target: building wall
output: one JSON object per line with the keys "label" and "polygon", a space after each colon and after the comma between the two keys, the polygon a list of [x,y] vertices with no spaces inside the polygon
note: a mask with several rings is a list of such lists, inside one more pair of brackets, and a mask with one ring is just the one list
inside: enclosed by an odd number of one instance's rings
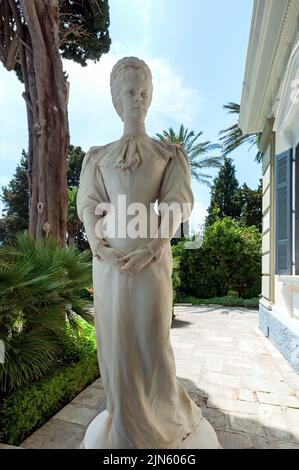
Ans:
{"label": "building wall", "polygon": [[[272,212],[272,225],[270,224],[270,246],[272,246],[273,258],[275,257],[275,160],[275,156],[290,149],[293,151],[292,174],[292,222],[292,268],[290,274],[286,276],[275,274],[275,259],[271,266],[271,271],[270,275],[273,279],[271,303],[273,312],[280,318],[289,321],[295,329],[299,328],[299,276],[294,275],[296,271],[295,260],[295,240],[298,239],[299,235],[295,230],[295,225],[296,209],[298,213],[299,201],[296,201],[296,193],[295,162],[296,146],[299,141],[299,92],[296,100],[292,102],[291,94],[292,86],[295,81],[299,82],[299,37],[297,36],[290,55],[289,62],[286,67],[284,76],[282,76],[280,81],[281,85],[277,95],[273,101],[274,104],[272,110],[275,120],[273,128],[275,132],[275,140],[273,156],[273,167],[270,179],[273,184],[272,198],[270,204]],[[265,208],[268,202],[267,195],[265,195]],[[265,172],[265,186],[267,183],[268,177]],[[266,218],[264,226],[268,226],[268,222]],[[267,285],[265,285],[265,295],[267,295]],[[268,240],[264,247],[268,248]],[[265,260],[265,270],[267,266],[267,260]],[[271,244],[272,239],[273,247]]]}
{"label": "building wall", "polygon": [[296,147],[299,139],[299,0],[270,1],[255,0],[242,94],[239,123],[244,134],[263,131],[260,140],[260,150],[264,153],[263,170],[263,219],[262,242],[262,292],[259,309],[259,325],[264,334],[273,342],[299,374],[299,146]]}

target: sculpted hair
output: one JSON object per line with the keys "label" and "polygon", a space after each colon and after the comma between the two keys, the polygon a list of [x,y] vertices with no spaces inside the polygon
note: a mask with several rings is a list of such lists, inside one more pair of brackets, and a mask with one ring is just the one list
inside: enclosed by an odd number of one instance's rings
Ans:
{"label": "sculpted hair", "polygon": [[142,73],[144,80],[149,80],[151,89],[150,92],[152,96],[153,87],[152,86],[152,75],[150,70],[147,64],[142,60],[138,58],[134,57],[124,57],[115,64],[112,69],[110,76],[110,86],[112,101],[116,111],[121,118],[122,119],[118,96],[119,96],[120,88],[126,75],[133,70],[137,74]]}

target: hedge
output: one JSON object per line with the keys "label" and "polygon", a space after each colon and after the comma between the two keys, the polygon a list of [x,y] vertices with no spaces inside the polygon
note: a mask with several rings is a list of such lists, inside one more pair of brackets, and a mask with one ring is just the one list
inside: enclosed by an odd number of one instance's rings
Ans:
{"label": "hedge", "polygon": [[196,249],[184,249],[184,240],[172,249],[174,259],[179,260],[175,269],[176,282],[175,286],[177,296],[190,296],[201,299],[227,296],[230,291],[235,291],[241,299],[249,299],[259,297],[261,290],[261,235],[255,226],[248,227],[233,219],[227,217],[216,221],[213,225],[207,227],[204,234],[202,245]]}
{"label": "hedge", "polygon": [[99,376],[98,360],[96,351],[83,356],[80,361],[75,364],[60,368],[54,372],[50,376],[28,386],[20,388],[3,398],[0,403],[0,442],[12,445],[18,445],[33,432],[45,423],[65,405],[71,401],[74,397]]}
{"label": "hedge", "polygon": [[190,303],[194,305],[208,305],[210,304],[226,306],[235,306],[249,308],[257,309],[259,305],[259,298],[245,299],[234,296],[230,296],[214,297],[206,299],[201,299],[191,296],[185,296],[183,297],[181,296],[176,299],[176,303]]}

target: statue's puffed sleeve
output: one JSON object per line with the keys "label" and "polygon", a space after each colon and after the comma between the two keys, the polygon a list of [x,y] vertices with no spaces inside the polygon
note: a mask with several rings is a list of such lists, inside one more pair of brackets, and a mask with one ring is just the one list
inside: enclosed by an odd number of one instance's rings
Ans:
{"label": "statue's puffed sleeve", "polygon": [[[189,158],[187,154],[181,145],[176,145],[173,157],[169,159],[164,173],[159,195],[158,200],[161,217],[161,221],[159,229],[156,235],[147,245],[157,261],[160,259],[164,247],[168,244],[175,234],[181,223],[188,220],[194,206],[194,196],[191,187],[191,172]],[[169,227],[168,236],[165,236],[162,227],[165,222],[165,227]],[[173,206],[175,210],[171,210],[172,203],[176,203]]]}
{"label": "statue's puffed sleeve", "polygon": [[91,147],[87,152],[83,160],[80,176],[79,187],[76,201],[78,217],[83,222],[91,250],[94,256],[99,254],[97,251],[101,244],[107,245],[105,240],[96,236],[96,224],[103,215],[101,216],[96,215],[95,210],[99,203],[109,203],[109,198],[105,186],[99,165],[97,163],[97,159],[93,158],[95,153],[99,149]]}

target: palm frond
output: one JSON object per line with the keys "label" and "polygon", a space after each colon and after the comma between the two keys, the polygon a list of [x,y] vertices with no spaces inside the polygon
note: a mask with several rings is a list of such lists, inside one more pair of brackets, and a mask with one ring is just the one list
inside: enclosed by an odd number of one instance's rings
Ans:
{"label": "palm frond", "polygon": [[220,168],[223,162],[223,156],[221,153],[217,156],[207,156],[208,153],[215,150],[222,149],[221,145],[211,143],[210,141],[198,142],[198,140],[202,135],[202,131],[195,134],[194,130],[190,131],[181,124],[177,133],[175,132],[171,126],[168,130],[163,130],[162,134],[158,133],[156,135],[159,139],[165,142],[181,143],[189,157],[192,177],[193,177],[199,182],[208,186],[210,186],[209,180],[212,176],[205,174],[201,174],[200,171],[203,168]]}
{"label": "palm frond", "polygon": [[[51,361],[53,362],[59,339],[63,338],[66,323],[75,330],[79,330],[81,318],[93,324],[93,317],[90,312],[90,305],[82,295],[86,288],[92,285],[91,264],[88,253],[80,253],[73,247],[66,249],[61,248],[54,239],[49,238],[38,242],[24,232],[18,235],[14,242],[0,247],[0,337],[7,345],[5,366],[0,377],[1,387],[15,386],[38,377],[46,370]],[[22,358],[16,355],[17,346],[14,344],[19,344],[22,349]],[[17,371],[19,367],[20,374],[17,380]],[[30,357],[34,352],[34,356],[30,363]],[[20,365],[24,358],[24,365]]]}
{"label": "palm frond", "polygon": [[20,387],[40,378],[49,370],[60,351],[60,347],[56,338],[48,332],[38,330],[25,335],[20,333],[13,333],[9,339],[4,339],[5,349],[5,361],[0,368],[0,391],[6,392],[16,387]]}
{"label": "palm frond", "polygon": [[[244,134],[238,124],[237,122],[231,126],[225,129],[219,131],[220,139],[223,144],[223,151],[222,153],[224,157],[230,154],[234,150],[244,144],[250,145],[249,150],[254,146],[258,146],[260,141],[261,133]],[[239,116],[240,110],[240,105],[234,102],[230,102],[222,107],[227,110],[229,114],[235,114]],[[259,163],[262,159],[262,154],[259,149],[254,159]]]}

